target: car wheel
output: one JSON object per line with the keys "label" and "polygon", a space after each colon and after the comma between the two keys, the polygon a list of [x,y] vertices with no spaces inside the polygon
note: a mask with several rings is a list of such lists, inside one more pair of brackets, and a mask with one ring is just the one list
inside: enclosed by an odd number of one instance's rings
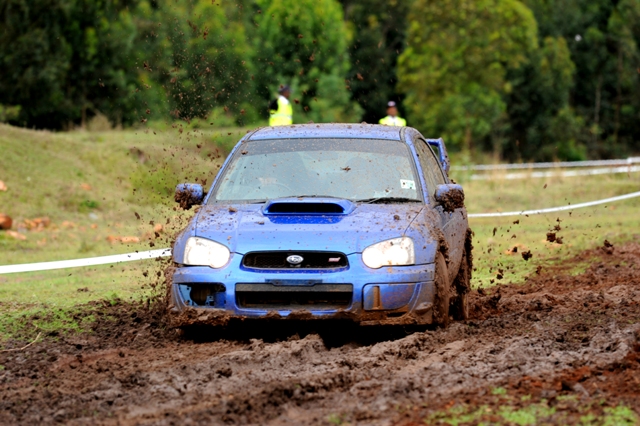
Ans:
{"label": "car wheel", "polygon": [[462,259],[459,270],[454,282],[454,286],[457,293],[455,297],[451,299],[450,309],[454,320],[463,321],[469,319],[469,314],[468,295],[470,290],[471,270],[471,266],[466,248],[463,253]]}
{"label": "car wheel", "polygon": [[433,320],[434,324],[445,327],[449,324],[450,288],[447,267],[445,259],[441,252],[436,253],[435,266],[435,293],[433,313]]}

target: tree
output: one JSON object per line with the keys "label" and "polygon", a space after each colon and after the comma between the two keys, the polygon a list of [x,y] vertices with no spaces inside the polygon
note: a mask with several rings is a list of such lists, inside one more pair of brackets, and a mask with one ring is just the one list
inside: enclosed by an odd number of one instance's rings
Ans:
{"label": "tree", "polygon": [[102,110],[114,121],[126,121],[133,108],[132,98],[128,94],[133,92],[136,73],[130,69],[127,58],[133,47],[135,28],[129,10],[137,5],[135,1],[93,0],[32,0],[28,2],[19,0],[1,0],[0,5],[0,15],[3,19],[0,35],[0,104],[21,106],[18,122],[24,125],[56,129],[67,126],[71,123],[85,123],[87,116]]}
{"label": "tree", "polygon": [[454,146],[470,149],[473,143],[499,137],[491,134],[500,131],[506,120],[506,104],[503,97],[512,90],[506,78],[508,71],[526,65],[529,54],[537,48],[537,29],[535,20],[530,10],[517,0],[448,0],[435,3],[430,0],[416,0],[409,13],[410,26],[407,40],[408,46],[399,59],[399,88],[406,93],[406,102],[411,122],[429,136],[443,136]]}
{"label": "tree", "polygon": [[[397,59],[404,49],[405,44],[408,12],[413,0],[342,0],[346,19],[351,31],[354,35],[349,50],[352,66],[348,79],[352,89],[352,98],[358,102],[364,109],[363,120],[370,123],[376,123],[384,115],[386,103],[390,100],[400,101],[402,97],[396,90],[397,80]],[[400,108],[404,110],[404,104],[400,103]]]}
{"label": "tree", "polygon": [[639,46],[640,40],[640,0],[621,0],[617,1],[595,0],[525,0],[533,11],[540,25],[540,37],[563,37],[566,41],[576,68],[575,81],[571,95],[571,106],[589,132],[586,141],[590,157],[608,157],[619,156],[640,148],[640,100],[637,95],[640,90],[640,75],[637,71],[640,60]]}
{"label": "tree", "polygon": [[159,20],[163,25],[163,40],[167,45],[165,50],[157,52],[156,70],[153,77],[164,85],[169,101],[170,109],[175,117],[188,120],[200,117],[205,117],[214,110],[222,110],[239,121],[255,102],[252,97],[253,93],[251,51],[242,16],[244,12],[237,4],[218,3],[200,0],[195,2],[169,3],[160,6]]}
{"label": "tree", "polygon": [[[297,110],[294,120],[303,122],[310,119],[315,122],[338,121],[348,122],[359,121],[361,114],[360,106],[350,100],[350,86],[346,79],[350,66],[347,53],[349,37],[340,5],[334,0],[257,0],[259,10],[256,18],[257,32],[257,39],[254,63],[259,70],[256,77],[258,83],[257,89],[264,101],[266,111],[267,98],[271,97],[280,84],[290,84],[293,89],[294,106]],[[305,116],[302,120],[296,117]]]}
{"label": "tree", "polygon": [[572,160],[585,160],[586,153],[584,144],[586,135],[583,122],[569,105],[570,94],[574,83],[575,66],[570,58],[570,52],[565,39],[561,37],[556,38],[548,36],[542,40],[540,48],[531,52],[527,65],[510,71],[506,77],[513,88],[506,96],[508,124],[504,146],[496,147],[498,152],[511,160],[538,160],[551,161],[555,159]]}

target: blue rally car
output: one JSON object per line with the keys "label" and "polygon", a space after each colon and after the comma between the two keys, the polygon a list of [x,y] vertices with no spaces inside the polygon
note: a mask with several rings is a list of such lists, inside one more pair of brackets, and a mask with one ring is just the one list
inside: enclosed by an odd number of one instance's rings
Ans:
{"label": "blue rally car", "polygon": [[471,238],[462,188],[449,179],[447,153],[442,139],[426,139],[414,128],[358,124],[308,124],[259,129],[246,135],[231,152],[208,193],[198,184],[180,184],[176,190],[176,199],[185,210],[199,204],[196,214],[178,237],[173,248],[174,272],[171,279],[170,309],[181,316],[221,324],[233,318],[349,319],[364,325],[433,323],[446,326],[451,319],[467,319],[467,296],[472,267]]}

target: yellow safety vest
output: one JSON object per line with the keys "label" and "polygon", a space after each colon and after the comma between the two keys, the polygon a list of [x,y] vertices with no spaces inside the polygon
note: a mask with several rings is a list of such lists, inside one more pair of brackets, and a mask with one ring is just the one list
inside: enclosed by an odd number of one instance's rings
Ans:
{"label": "yellow safety vest", "polygon": [[269,126],[276,126],[289,125],[293,124],[292,118],[293,112],[292,105],[285,97],[281,96],[277,99],[278,110],[270,110]]}
{"label": "yellow safety vest", "polygon": [[389,116],[387,116],[379,120],[379,124],[390,126],[406,126],[406,120],[402,118],[397,116],[395,117]]}

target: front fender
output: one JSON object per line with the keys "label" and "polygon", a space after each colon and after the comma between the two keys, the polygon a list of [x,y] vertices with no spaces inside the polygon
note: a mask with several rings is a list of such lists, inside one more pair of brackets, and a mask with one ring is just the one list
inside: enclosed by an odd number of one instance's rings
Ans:
{"label": "front fender", "polygon": [[[416,253],[416,264],[434,264],[437,252],[442,250],[443,235],[441,230],[438,225],[440,220],[431,210],[426,210],[417,219],[413,221],[405,231],[405,235],[413,239]],[[446,253],[443,253],[446,257]]]}
{"label": "front fender", "polygon": [[172,255],[174,263],[182,264],[184,257],[184,253],[187,240],[191,237],[195,236],[196,228],[195,224],[196,222],[194,217],[189,223],[187,227],[180,232],[176,238],[174,244],[172,251]]}

